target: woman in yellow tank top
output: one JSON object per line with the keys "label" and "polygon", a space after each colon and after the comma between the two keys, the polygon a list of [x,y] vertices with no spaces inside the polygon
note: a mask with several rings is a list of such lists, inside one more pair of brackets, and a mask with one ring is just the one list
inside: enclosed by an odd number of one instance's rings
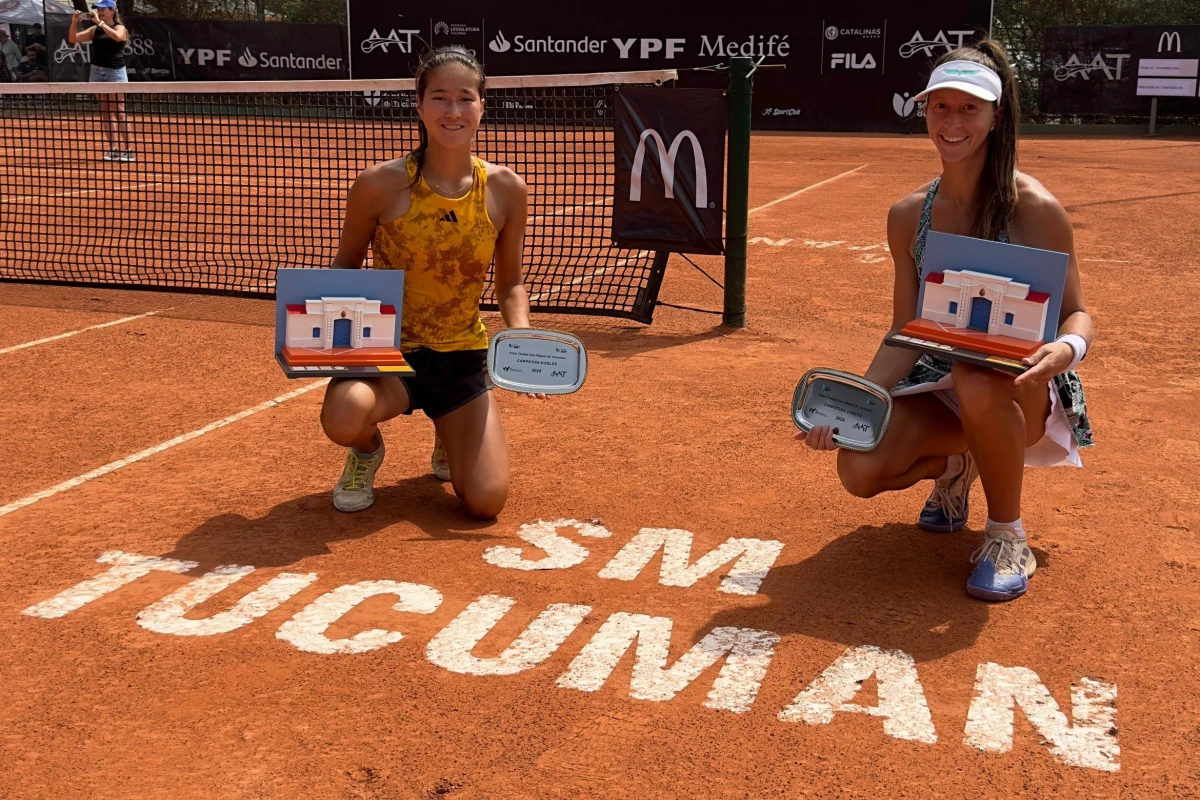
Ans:
{"label": "woman in yellow tank top", "polygon": [[489,265],[495,262],[495,291],[503,319],[509,327],[529,327],[529,299],[522,281],[522,254],[527,215],[527,185],[507,167],[489,164],[472,155],[472,145],[484,108],[485,73],[471,54],[460,46],[436,49],[422,60],[415,76],[422,145],[412,155],[367,168],[351,187],[335,268],[360,268],[370,244],[376,268],[406,270],[401,329],[402,348],[415,370],[415,377],[331,381],[320,416],[329,439],[348,448],[343,474],[334,489],[334,506],[343,511],[359,511],[373,504],[373,480],[385,454],[378,423],[420,408],[432,419],[448,460],[453,488],[473,517],[492,518],[504,507],[509,487],[509,453],[486,365],[488,338],[478,308]]}

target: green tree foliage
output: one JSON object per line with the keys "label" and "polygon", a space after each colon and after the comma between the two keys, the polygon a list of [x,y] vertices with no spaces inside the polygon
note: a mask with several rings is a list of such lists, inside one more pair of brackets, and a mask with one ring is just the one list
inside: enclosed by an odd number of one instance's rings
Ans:
{"label": "green tree foliage", "polygon": [[1044,32],[1047,27],[1070,25],[1146,25],[1200,24],[1200,0],[994,0],[993,36],[1004,44],[1012,55],[1021,90],[1022,115],[1036,117],[1038,113],[1039,81]]}

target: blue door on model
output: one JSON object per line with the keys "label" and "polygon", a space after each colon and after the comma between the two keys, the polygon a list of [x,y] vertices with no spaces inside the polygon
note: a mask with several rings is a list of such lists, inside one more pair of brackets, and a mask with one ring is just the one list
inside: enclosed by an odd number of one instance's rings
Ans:
{"label": "blue door on model", "polygon": [[351,320],[347,319],[338,319],[334,321],[333,347],[348,348],[351,346]]}
{"label": "blue door on model", "polygon": [[992,309],[992,300],[978,297],[973,299],[970,319],[968,327],[972,329],[987,333]]}

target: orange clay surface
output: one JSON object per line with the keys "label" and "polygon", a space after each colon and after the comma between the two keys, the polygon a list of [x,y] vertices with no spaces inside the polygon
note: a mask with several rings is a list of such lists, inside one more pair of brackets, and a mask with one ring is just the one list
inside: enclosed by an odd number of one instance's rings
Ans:
{"label": "orange clay surface", "polygon": [[932,321],[918,318],[906,324],[901,330],[902,334],[943,344],[947,344],[981,353],[1017,359],[1031,355],[1040,348],[1042,342],[1029,342],[1012,337],[998,336],[957,328],[951,328]]}
{"label": "orange clay surface", "polygon": [[403,354],[395,348],[379,348],[367,347],[355,349],[345,349],[341,348],[321,349],[293,348],[285,346],[282,351],[283,359],[291,366],[335,365],[346,366],[354,366],[385,365],[398,366],[406,364]]}
{"label": "orange clay surface", "polygon": [[[535,325],[575,332],[590,350],[589,377],[581,392],[544,401],[497,393],[512,459],[512,494],[498,520],[477,522],[429,471],[433,428],[420,413],[383,424],[388,448],[371,510],[346,516],[330,506],[345,452],[324,438],[317,418],[324,388],[263,405],[316,381],[287,381],[273,360],[273,303],[142,292],[0,284],[0,348],[153,310],[163,313],[0,355],[0,797],[7,798],[878,798],[1189,798],[1200,783],[1200,378],[1200,263],[1195,224],[1200,203],[1200,142],[1178,139],[1026,138],[1019,163],[1061,199],[1073,219],[1085,298],[1098,336],[1081,368],[1097,444],[1083,453],[1085,468],[1029,471],[1022,511],[1039,567],[1026,597],[1002,606],[976,602],[963,591],[987,513],[977,484],[964,533],[926,534],[913,524],[931,486],[861,500],[840,488],[833,456],[797,444],[787,412],[795,383],[810,366],[864,370],[891,321],[892,265],[884,242],[888,205],[937,174],[935,150],[921,137],[755,136],[752,152],[751,208],[858,168],[838,180],[751,214],[747,328],[728,331],[713,316],[661,307],[652,326],[597,318],[535,316]],[[718,591],[733,562],[687,584],[687,569],[664,572],[660,554],[628,581],[601,573],[643,528],[691,532],[688,566],[733,538],[778,542],[783,546],[753,595]],[[374,595],[333,620],[323,635],[338,642],[372,630],[398,632],[367,652],[308,653],[278,635],[285,624],[337,587],[378,580],[430,587],[441,599],[427,614],[396,609],[397,595]],[[660,651],[626,652],[601,684],[586,691],[561,680],[613,615],[657,627]],[[152,571],[55,618],[22,613],[114,568],[96,560],[111,550],[196,564],[184,573]],[[718,629],[760,631],[770,662],[705,662],[701,648],[668,677],[658,673]],[[800,695],[831,698],[822,677],[844,656],[893,659],[894,673],[850,675],[850,696],[808,706],[810,718],[779,716]],[[522,537],[523,526],[568,519],[596,523],[592,537],[565,526],[567,569],[511,569],[552,555]],[[719,309],[722,292],[675,256],[660,295],[665,302]],[[978,678],[999,668],[1037,688],[1007,715],[1005,697],[979,700]],[[709,707],[720,674],[730,683],[760,677],[743,710]],[[923,698],[926,720],[912,729],[870,710],[897,698]],[[63,483],[250,409],[259,410],[86,481]],[[456,660],[431,644],[459,618],[457,640],[482,637]],[[274,608],[261,601],[272,580],[300,587]],[[188,620],[228,622],[228,631],[186,636]],[[533,625],[541,614],[576,615],[556,633]],[[695,259],[719,278],[719,258]],[[1116,690],[1092,707],[1099,686]],[[592,670],[606,650],[592,647]]]}

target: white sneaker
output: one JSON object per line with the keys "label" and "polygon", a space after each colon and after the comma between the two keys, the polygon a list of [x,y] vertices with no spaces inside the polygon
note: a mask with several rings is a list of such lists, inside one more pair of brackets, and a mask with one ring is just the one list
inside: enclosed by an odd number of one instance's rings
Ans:
{"label": "white sneaker", "polygon": [[968,519],[970,490],[978,475],[978,469],[974,458],[969,450],[963,453],[964,463],[962,472],[956,477],[943,481],[936,481],[934,488],[919,516],[918,525],[923,530],[942,533],[957,532],[964,528]]}
{"label": "white sneaker", "polygon": [[385,449],[381,439],[380,449],[373,457],[365,458],[356,453],[353,448],[348,448],[344,470],[333,491],[333,503],[336,509],[345,512],[357,512],[370,507],[374,501],[373,483],[375,475],[384,458]]}
{"label": "white sneaker", "polygon": [[986,530],[984,543],[972,554],[971,561],[977,565],[967,583],[967,593],[976,598],[998,602],[1016,599],[1028,590],[1028,580],[1036,571],[1036,559],[1024,536],[1018,534],[1011,528],[997,525]]}
{"label": "white sneaker", "polygon": [[435,437],[435,443],[433,453],[431,459],[431,470],[435,477],[442,481],[451,481],[451,476],[450,467],[447,452],[439,437]]}
{"label": "white sneaker", "polygon": [[113,151],[109,150],[102,156],[102,160],[107,162],[116,161],[120,160],[121,156],[117,151]]}
{"label": "white sneaker", "polygon": [[121,162],[130,163],[137,161],[135,155],[133,151],[125,151],[120,153],[118,158]]}

